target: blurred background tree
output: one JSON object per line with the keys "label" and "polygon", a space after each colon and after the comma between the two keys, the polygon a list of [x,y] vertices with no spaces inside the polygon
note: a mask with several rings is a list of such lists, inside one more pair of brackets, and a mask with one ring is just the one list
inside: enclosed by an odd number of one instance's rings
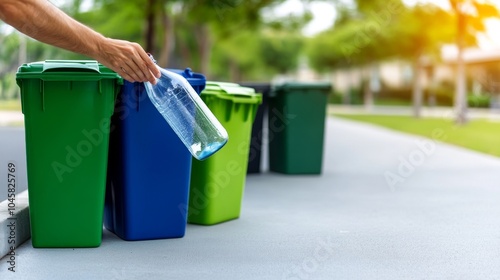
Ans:
{"label": "blurred background tree", "polygon": [[[256,80],[269,80],[269,76],[278,73],[285,73],[296,68],[301,51],[303,38],[299,31],[311,18],[310,14],[273,21],[265,21],[261,15],[262,9],[270,9],[283,2],[283,0],[255,0],[251,1],[233,0],[188,0],[184,1],[146,0],[117,1],[111,0],[93,0],[91,6],[84,7],[85,0],[66,0],[59,7],[71,16],[106,36],[137,42],[156,57],[161,67],[181,68],[190,67],[194,70],[202,73],[209,77],[238,81],[251,79]],[[1,97],[7,98],[17,92],[13,77],[18,66],[24,62],[51,59],[85,59],[85,57],[47,46],[21,35],[4,26],[0,33],[0,79]]]}
{"label": "blurred background tree", "polygon": [[[361,81],[361,85],[352,85],[351,93],[357,88],[363,88],[364,104],[370,108],[373,101],[373,95],[370,83],[375,72],[368,69],[376,69],[378,64],[391,59],[397,59],[409,62],[413,65],[411,90],[414,116],[420,117],[424,94],[422,83],[423,77],[432,65],[439,63],[442,47],[447,44],[456,43],[459,52],[457,65],[455,102],[458,114],[457,122],[462,123],[465,119],[465,110],[467,103],[465,86],[466,80],[463,56],[463,48],[477,46],[477,34],[485,31],[484,19],[499,15],[497,7],[492,1],[450,0],[453,9],[449,11],[430,3],[419,3],[413,6],[405,6],[402,1],[359,0],[351,1],[352,5],[346,5],[346,1],[337,0],[337,15],[335,23],[332,28],[321,33],[309,40],[307,52],[311,65],[316,70],[322,72],[328,72],[332,69],[350,69],[365,68]],[[349,100],[349,94],[344,96]]]}
{"label": "blurred background tree", "polygon": [[391,26],[397,23],[405,7],[401,1],[395,0],[389,2],[382,0],[356,0],[353,7],[345,7],[342,1],[337,2],[337,9],[341,12],[332,28],[321,33],[311,39],[309,43],[308,54],[312,67],[321,72],[334,68],[343,68],[364,67],[360,88],[363,90],[364,105],[370,108],[373,104],[373,76],[376,72],[377,64],[397,53],[399,40]]}
{"label": "blurred background tree", "polygon": [[[397,41],[396,43],[397,49],[393,50],[393,56],[412,62],[413,68],[412,97],[413,105],[413,113],[416,118],[421,117],[421,109],[423,105],[423,95],[422,80],[425,73],[425,66],[432,65],[439,61],[441,47],[445,44],[452,43],[456,33],[453,27],[454,23],[454,16],[449,12],[444,10],[433,4],[420,4],[413,7],[407,8],[403,11],[395,24],[390,26]],[[473,38],[467,38],[471,41]]]}
{"label": "blurred background tree", "polygon": [[[463,108],[464,69],[462,55],[463,48],[477,44],[476,35],[485,29],[484,19],[499,15],[494,2],[485,0],[449,0],[453,9],[446,10],[431,3],[408,6],[401,0],[331,0],[335,5],[334,26],[311,37],[304,36],[303,29],[313,18],[308,5],[314,1],[297,1],[301,12],[280,16],[270,13],[286,0],[131,0],[127,1],[105,0],[65,0],[57,3],[65,12],[107,36],[137,42],[154,55],[161,67],[180,68],[190,67],[195,71],[203,73],[210,79],[233,81],[270,81],[275,75],[296,73],[298,68],[309,65],[318,72],[330,75],[333,71],[344,70],[353,74],[349,78],[350,92],[343,95],[345,104],[349,103],[354,92],[359,92],[366,106],[370,107],[374,101],[374,92],[387,89],[376,84],[379,66],[389,60],[401,60],[413,65],[411,90],[415,116],[419,117],[424,95],[421,79],[429,65],[439,62],[441,48],[444,44],[457,43],[459,50],[455,99],[457,108]],[[0,98],[15,98],[18,91],[14,78],[16,69],[21,63],[49,59],[84,59],[85,57],[45,45],[19,34],[0,22]]]}
{"label": "blurred background tree", "polygon": [[464,58],[463,59],[464,48],[470,45],[467,39],[468,36],[476,38],[477,33],[485,31],[485,27],[484,20],[488,18],[500,16],[500,13],[497,7],[493,1],[471,0],[449,0],[451,6],[456,15],[456,44],[458,50],[456,72],[455,97],[456,123],[459,124],[463,124],[467,122],[467,100],[466,77],[466,72]]}

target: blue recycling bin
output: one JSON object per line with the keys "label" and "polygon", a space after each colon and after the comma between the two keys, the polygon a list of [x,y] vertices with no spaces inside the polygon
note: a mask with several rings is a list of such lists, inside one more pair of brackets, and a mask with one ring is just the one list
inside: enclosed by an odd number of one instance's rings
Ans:
{"label": "blue recycling bin", "polygon": [[[144,240],[170,238],[179,238],[184,236],[187,220],[187,210],[192,156],[178,137],[149,99],[143,83],[133,83],[125,82],[115,105],[115,112],[111,121],[111,130],[108,163],[108,171],[104,215],[104,226],[110,231],[125,240]],[[193,73],[189,68],[185,70],[167,69],[185,77],[198,94],[205,88],[206,78],[201,74]]]}

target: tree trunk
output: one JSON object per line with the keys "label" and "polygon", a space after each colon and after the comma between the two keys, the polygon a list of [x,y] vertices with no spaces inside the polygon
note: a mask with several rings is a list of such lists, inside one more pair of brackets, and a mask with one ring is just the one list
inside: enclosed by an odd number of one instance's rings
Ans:
{"label": "tree trunk", "polygon": [[23,35],[19,34],[19,44],[20,42],[19,48],[18,65],[22,65],[22,64],[27,62],[27,40],[25,36],[26,35]]}
{"label": "tree trunk", "polygon": [[466,75],[465,64],[463,60],[463,51],[459,49],[459,56],[457,64],[456,90],[456,99],[455,104],[457,116],[456,120],[457,124],[465,124],[467,121],[467,108],[466,85]]}
{"label": "tree trunk", "polygon": [[415,118],[419,118],[421,117],[421,113],[423,101],[422,77],[422,64],[421,55],[417,55],[417,59],[414,63],[414,70],[413,87],[412,91],[413,107],[413,114]]}
{"label": "tree trunk", "polygon": [[458,26],[457,46],[458,50],[456,79],[455,98],[456,123],[460,125],[467,123],[467,113],[466,78],[466,68],[463,56],[464,44],[464,40],[466,28],[466,18],[460,8],[458,10],[457,8]]}
{"label": "tree trunk", "polygon": [[241,71],[238,65],[234,60],[230,59],[229,67],[230,73],[230,78],[231,82],[233,82],[237,83],[242,81],[242,78]]}
{"label": "tree trunk", "polygon": [[176,50],[180,52],[180,57],[181,55],[182,60],[185,64],[187,66],[193,67],[193,60],[192,55],[185,41],[181,39],[180,39],[176,41],[178,45],[178,47]]}
{"label": "tree trunk", "polygon": [[352,101],[352,97],[357,79],[355,78],[357,78],[354,74],[354,69],[352,69],[349,67],[347,71],[348,71],[349,75],[349,88],[347,92],[343,95],[343,104],[346,105],[350,105]]}
{"label": "tree trunk", "polygon": [[164,35],[164,42],[161,48],[161,53],[160,57],[158,61],[159,65],[166,67],[168,67],[170,60],[171,55],[173,51],[173,47],[175,46],[174,21],[167,13],[167,10],[164,6],[161,14],[162,18],[162,22],[165,30]]}
{"label": "tree trunk", "polygon": [[204,75],[208,77],[210,76],[209,71],[209,66],[211,50],[211,44],[209,31],[207,25],[199,25],[196,29],[196,37],[198,44],[198,48],[200,56],[200,70]]}
{"label": "tree trunk", "polygon": [[148,0],[147,6],[146,9],[146,31],[145,36],[146,36],[145,40],[146,44],[145,49],[148,52],[154,53],[155,43],[155,23],[156,13],[155,15],[156,0]]}
{"label": "tree trunk", "polygon": [[373,109],[374,101],[373,92],[371,86],[371,82],[372,66],[371,64],[365,72],[368,73],[365,75],[363,89],[363,93],[364,105],[366,110],[370,111]]}

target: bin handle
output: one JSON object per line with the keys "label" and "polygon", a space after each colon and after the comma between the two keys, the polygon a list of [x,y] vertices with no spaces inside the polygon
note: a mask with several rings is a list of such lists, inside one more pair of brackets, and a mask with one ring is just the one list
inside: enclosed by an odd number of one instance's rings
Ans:
{"label": "bin handle", "polygon": [[81,71],[85,71],[94,72],[100,73],[98,62],[93,60],[75,60],[70,62],[61,60],[46,60],[44,64],[42,72],[51,71],[51,70],[72,69]]}

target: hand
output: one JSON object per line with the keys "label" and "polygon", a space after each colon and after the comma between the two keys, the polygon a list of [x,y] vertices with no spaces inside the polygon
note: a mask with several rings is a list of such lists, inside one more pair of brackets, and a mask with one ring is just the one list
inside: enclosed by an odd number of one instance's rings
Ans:
{"label": "hand", "polygon": [[126,41],[107,38],[105,38],[98,48],[98,53],[93,57],[107,67],[116,72],[125,79],[130,82],[144,82],[148,81],[156,85],[156,79],[162,75],[157,67],[139,44]]}

